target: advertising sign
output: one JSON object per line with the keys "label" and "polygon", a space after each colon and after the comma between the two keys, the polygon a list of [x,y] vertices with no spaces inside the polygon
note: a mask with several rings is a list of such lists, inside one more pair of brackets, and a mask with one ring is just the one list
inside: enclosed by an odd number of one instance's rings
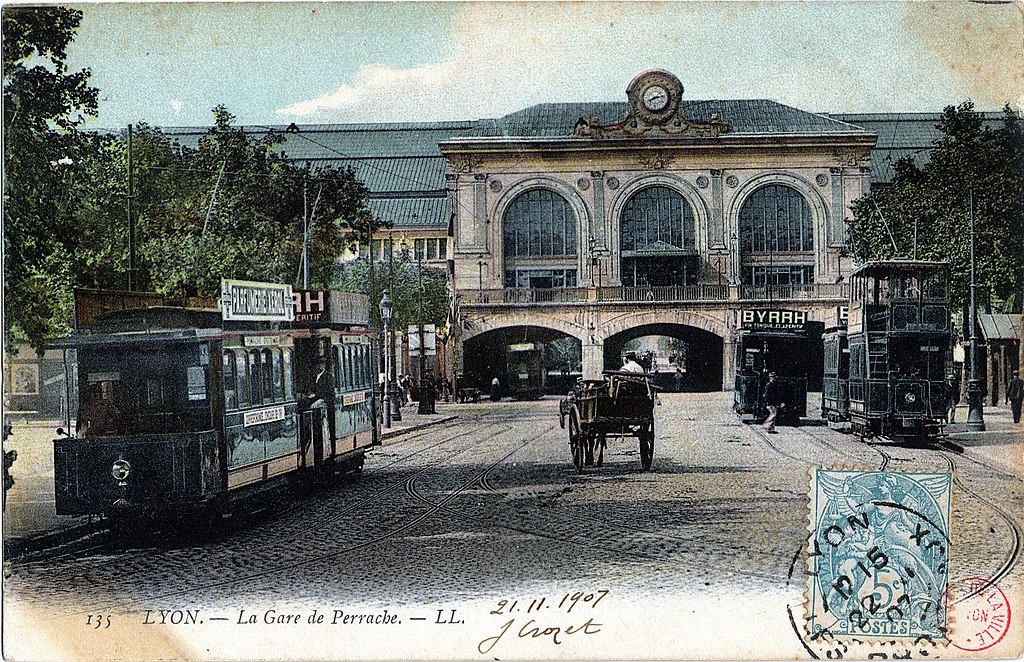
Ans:
{"label": "advertising sign", "polygon": [[[433,324],[425,324],[423,327],[423,336],[425,348],[424,356],[432,356],[436,355],[436,326]],[[410,325],[408,329],[409,347],[409,357],[420,357],[420,342],[419,325]]]}
{"label": "advertising sign", "polygon": [[794,330],[799,331],[804,330],[807,319],[807,313],[803,311],[762,309],[741,309],[741,328],[752,330]]}
{"label": "advertising sign", "polygon": [[292,321],[294,317],[294,300],[291,285],[222,279],[221,296],[222,318],[226,321]]}
{"label": "advertising sign", "polygon": [[298,323],[325,323],[329,321],[328,304],[329,300],[328,293],[323,290],[294,290],[293,294],[294,312],[294,321]]}

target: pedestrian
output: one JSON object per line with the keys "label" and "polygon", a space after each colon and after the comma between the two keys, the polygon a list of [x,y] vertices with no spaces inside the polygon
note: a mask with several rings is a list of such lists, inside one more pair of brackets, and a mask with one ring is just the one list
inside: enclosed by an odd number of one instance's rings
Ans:
{"label": "pedestrian", "polygon": [[620,372],[637,373],[641,374],[645,372],[643,367],[637,360],[637,356],[635,352],[627,352]]}
{"label": "pedestrian", "polygon": [[329,439],[336,439],[336,405],[333,381],[325,359],[321,357],[316,363],[315,375],[311,397],[312,401],[309,407],[323,409],[328,429]]}
{"label": "pedestrian", "polygon": [[685,378],[680,368],[677,367],[673,376],[674,383],[676,392],[683,392],[683,385]]}
{"label": "pedestrian", "polygon": [[775,424],[779,408],[785,404],[782,400],[782,388],[776,380],[776,373],[770,371],[763,393],[762,399],[768,411],[768,415],[763,424],[768,433],[778,433],[775,429]]}
{"label": "pedestrian", "polygon": [[492,401],[496,401],[500,400],[501,394],[501,387],[499,378],[496,376],[494,376],[491,381],[491,385],[490,398]]}
{"label": "pedestrian", "polygon": [[1022,402],[1024,402],[1024,381],[1019,376],[1019,372],[1015,369],[1009,382],[1008,381],[1006,398],[1010,403],[1014,423],[1018,424],[1021,418]]}
{"label": "pedestrian", "polygon": [[947,378],[946,382],[947,396],[947,421],[950,423],[955,423],[955,418],[956,408],[960,400],[960,384],[955,374],[951,373]]}

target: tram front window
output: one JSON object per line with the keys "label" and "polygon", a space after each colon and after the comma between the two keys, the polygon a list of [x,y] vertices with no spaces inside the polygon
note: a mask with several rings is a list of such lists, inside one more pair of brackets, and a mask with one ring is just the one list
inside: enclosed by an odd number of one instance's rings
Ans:
{"label": "tram front window", "polygon": [[211,429],[208,362],[201,364],[199,349],[193,346],[158,352],[123,349],[80,350],[79,357],[81,387],[77,430],[81,436],[107,436],[193,432]]}

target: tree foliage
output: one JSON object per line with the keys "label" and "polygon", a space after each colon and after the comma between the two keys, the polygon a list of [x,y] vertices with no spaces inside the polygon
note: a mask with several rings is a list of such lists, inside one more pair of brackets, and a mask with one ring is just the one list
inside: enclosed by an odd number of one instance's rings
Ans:
{"label": "tree foliage", "polygon": [[85,118],[97,115],[98,90],[88,85],[90,71],[69,72],[65,64],[66,51],[83,16],[80,11],[57,7],[26,7],[6,6],[2,13],[3,49],[4,192],[4,325],[6,342],[27,336],[40,349],[45,338],[67,331],[66,319],[58,313],[68,304],[69,290],[77,275],[70,261],[77,245],[74,211],[81,188],[80,164],[93,156],[102,140],[80,130]]}
{"label": "tree foliage", "polygon": [[860,261],[906,257],[951,263],[951,294],[954,304],[962,304],[968,296],[970,277],[970,221],[973,209],[975,228],[976,282],[995,297],[1019,306],[1024,274],[1024,157],[1024,137],[1021,120],[1008,108],[1004,109],[1002,121],[997,128],[987,127],[970,102],[944,109],[939,127],[942,134],[931,149],[929,162],[919,169],[910,158],[897,162],[892,185],[871,193],[854,204],[854,217],[849,223],[851,251]]}
{"label": "tree foliage", "polygon": [[368,295],[371,300],[371,316],[379,317],[378,305],[384,292],[388,293],[392,303],[394,329],[403,329],[420,322],[437,325],[439,329],[446,323],[448,313],[449,295],[445,270],[429,267],[423,267],[410,259],[407,253],[401,253],[392,261],[377,262],[374,266],[371,280],[369,263],[361,259],[340,266],[333,284],[334,288]]}
{"label": "tree foliage", "polygon": [[10,7],[3,12],[5,272],[5,338],[10,348],[16,340],[27,339],[38,349],[71,329],[74,288],[128,289],[129,282],[129,199],[136,230],[136,288],[178,296],[213,297],[225,277],[299,284],[304,232],[309,228],[310,288],[329,287],[344,247],[372,230],[373,220],[366,208],[367,190],[350,169],[318,168],[288,159],[281,147],[285,137],[271,129],[258,133],[234,126],[234,117],[222,106],[213,109],[212,127],[191,144],[180,144],[158,129],[143,124],[119,133],[82,130],[86,116],[96,116],[98,91],[88,85],[89,71],[67,72],[63,59],[81,19],[81,12],[55,7]]}

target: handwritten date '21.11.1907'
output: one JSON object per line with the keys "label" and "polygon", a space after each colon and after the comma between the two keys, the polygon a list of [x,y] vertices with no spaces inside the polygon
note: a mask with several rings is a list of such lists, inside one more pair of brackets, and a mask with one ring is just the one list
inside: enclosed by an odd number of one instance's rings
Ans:
{"label": "handwritten date '21.11.1907'", "polygon": [[551,598],[543,597],[498,600],[490,615],[508,615],[514,617],[499,626],[498,633],[482,640],[477,647],[480,654],[489,654],[506,635],[521,639],[544,640],[560,646],[568,637],[575,635],[593,635],[599,633],[604,625],[595,622],[593,612],[608,593],[606,589],[591,592],[575,591]]}

